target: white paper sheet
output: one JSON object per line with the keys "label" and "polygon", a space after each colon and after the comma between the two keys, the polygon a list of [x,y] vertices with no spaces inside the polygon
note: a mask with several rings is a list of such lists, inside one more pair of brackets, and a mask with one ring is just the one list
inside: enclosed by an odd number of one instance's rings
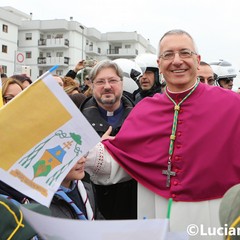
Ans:
{"label": "white paper sheet", "polygon": [[83,239],[94,240],[158,240],[166,240],[168,228],[168,219],[128,220],[88,221],[75,220],[56,218],[42,215],[29,210],[21,206],[23,213],[25,218],[39,234],[42,237],[47,240],[79,240]]}

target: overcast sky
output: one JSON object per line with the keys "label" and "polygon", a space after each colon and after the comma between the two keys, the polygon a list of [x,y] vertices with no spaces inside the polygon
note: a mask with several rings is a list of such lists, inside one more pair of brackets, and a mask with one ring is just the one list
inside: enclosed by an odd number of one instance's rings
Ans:
{"label": "overcast sky", "polygon": [[41,0],[1,0],[1,6],[11,6],[29,15],[30,11],[33,15],[33,20],[62,19],[70,20],[70,17],[79,22],[87,27],[93,27],[97,29],[101,32],[124,31],[136,31],[144,37],[150,40],[151,44],[156,48],[159,40],[164,33],[169,30],[179,28],[187,31],[192,35],[195,40],[203,60],[209,62],[215,61],[221,59],[229,61],[239,70],[240,68],[240,18],[239,13],[238,0],[202,0],[198,1],[190,0],[140,0],[136,1],[132,0],[68,0],[64,3],[59,0],[53,0],[49,1]]}

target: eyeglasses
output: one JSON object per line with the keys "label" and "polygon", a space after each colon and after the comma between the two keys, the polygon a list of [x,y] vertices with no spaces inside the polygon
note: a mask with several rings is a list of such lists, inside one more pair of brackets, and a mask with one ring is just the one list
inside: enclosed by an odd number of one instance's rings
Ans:
{"label": "eyeglasses", "polygon": [[161,58],[165,60],[170,60],[174,59],[176,53],[178,53],[179,57],[182,58],[190,58],[193,54],[197,55],[198,54],[188,49],[183,49],[175,52],[173,51],[168,51],[164,52],[160,55],[160,59]]}
{"label": "eyeglasses", "polygon": [[198,76],[198,77],[200,81],[200,82],[205,83],[205,79],[207,83],[209,85],[214,85],[215,79],[211,77],[207,78],[205,78],[202,76]]}
{"label": "eyeglasses", "polygon": [[98,79],[100,80],[96,80],[92,82],[97,86],[104,86],[108,81],[108,84],[112,86],[113,85],[115,85],[122,81],[123,80],[117,79],[112,79],[108,80],[102,79]]}

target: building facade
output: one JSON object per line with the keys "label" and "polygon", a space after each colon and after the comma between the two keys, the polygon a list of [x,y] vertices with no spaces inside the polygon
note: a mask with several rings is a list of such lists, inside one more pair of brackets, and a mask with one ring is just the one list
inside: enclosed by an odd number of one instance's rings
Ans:
{"label": "building facade", "polygon": [[[21,24],[21,22],[24,17],[24,13],[22,13],[22,16],[18,14],[18,10],[14,15],[10,10],[12,10],[10,8],[7,12],[4,8],[0,8],[0,64],[2,67],[4,73],[9,74],[7,75],[12,74],[15,70],[15,57],[17,53],[18,45],[18,31]],[[19,55],[19,60],[22,61],[22,60]]]}
{"label": "building facade", "polygon": [[[9,76],[15,73],[25,72],[34,80],[55,65],[59,65],[55,73],[63,77],[68,70],[74,68],[78,61],[84,59],[88,60],[93,59],[98,61],[104,59],[109,59],[113,60],[119,58],[134,59],[138,54],[145,53],[156,53],[156,49],[151,45],[149,41],[136,32],[112,32],[102,33],[94,28],[89,28],[76,21],[63,19],[45,20],[32,20],[32,16],[21,12],[16,9],[9,7],[0,7],[0,22],[2,30],[0,37],[2,50],[0,54],[0,65],[4,66],[5,73]],[[9,32],[2,31],[7,27]],[[4,47],[9,50],[4,50]]]}

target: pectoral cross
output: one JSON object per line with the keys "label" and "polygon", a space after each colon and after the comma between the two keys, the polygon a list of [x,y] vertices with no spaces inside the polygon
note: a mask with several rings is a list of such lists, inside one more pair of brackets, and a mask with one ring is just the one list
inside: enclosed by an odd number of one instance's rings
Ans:
{"label": "pectoral cross", "polygon": [[171,170],[171,161],[170,158],[168,162],[168,166],[167,170],[162,170],[162,174],[167,176],[166,185],[166,187],[170,187],[171,176],[175,176],[176,174],[176,172],[172,171]]}

